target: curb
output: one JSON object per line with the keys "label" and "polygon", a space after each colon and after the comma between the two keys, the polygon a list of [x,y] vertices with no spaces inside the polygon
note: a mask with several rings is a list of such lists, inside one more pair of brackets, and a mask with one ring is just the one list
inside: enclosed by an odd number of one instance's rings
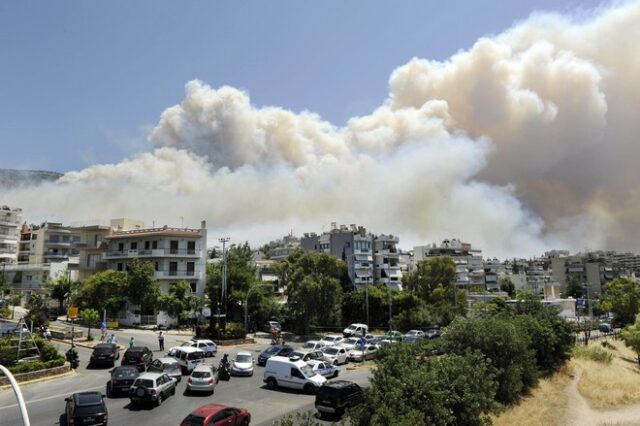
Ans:
{"label": "curb", "polygon": [[[34,384],[67,377],[73,376],[77,374],[75,370],[71,369],[69,371],[61,374],[53,375],[39,378],[27,381],[20,382],[18,383],[20,387],[27,385]],[[6,385],[1,385],[0,390],[12,389],[11,383]]]}

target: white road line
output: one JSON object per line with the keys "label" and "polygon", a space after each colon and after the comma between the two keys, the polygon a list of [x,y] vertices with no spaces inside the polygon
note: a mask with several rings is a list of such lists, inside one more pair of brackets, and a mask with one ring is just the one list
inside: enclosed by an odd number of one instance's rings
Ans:
{"label": "white road line", "polygon": [[[69,396],[70,394],[68,391],[67,393],[59,394],[46,397],[33,400],[30,400],[25,402],[27,405],[33,403],[45,401],[51,399],[61,398],[62,397]],[[98,386],[89,388],[78,391],[76,392],[84,392],[93,391],[104,388],[104,386]],[[8,406],[0,407],[0,411],[7,409],[18,407],[18,404],[13,404]]]}

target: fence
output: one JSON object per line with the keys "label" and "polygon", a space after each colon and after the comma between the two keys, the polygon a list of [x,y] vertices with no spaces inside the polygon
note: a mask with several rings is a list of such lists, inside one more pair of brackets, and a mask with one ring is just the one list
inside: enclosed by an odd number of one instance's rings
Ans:
{"label": "fence", "polygon": [[[611,338],[617,340],[620,336],[620,330],[614,331],[616,330],[609,332],[590,331],[588,339],[589,341],[594,340],[594,341]],[[580,342],[584,342],[587,338],[584,332],[580,332],[576,334],[576,343]]]}

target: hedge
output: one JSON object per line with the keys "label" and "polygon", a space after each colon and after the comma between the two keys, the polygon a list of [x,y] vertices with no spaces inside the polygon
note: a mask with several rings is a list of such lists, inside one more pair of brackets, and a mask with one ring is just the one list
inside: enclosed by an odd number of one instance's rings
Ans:
{"label": "hedge", "polygon": [[57,367],[64,365],[66,360],[64,356],[59,356],[58,358],[50,360],[45,362],[41,361],[36,361],[24,362],[8,368],[13,374],[17,374],[52,368]]}

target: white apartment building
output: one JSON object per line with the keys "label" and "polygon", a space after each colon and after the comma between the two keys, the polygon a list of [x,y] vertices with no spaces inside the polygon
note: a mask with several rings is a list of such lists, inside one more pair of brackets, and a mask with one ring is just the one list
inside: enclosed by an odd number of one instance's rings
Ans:
{"label": "white apartment building", "polygon": [[493,265],[486,267],[482,259],[481,250],[472,248],[471,244],[463,242],[458,239],[446,239],[439,246],[434,243],[430,245],[414,247],[414,263],[432,258],[446,256],[452,258],[456,266],[456,285],[460,288],[470,290],[474,289],[479,290],[486,290],[486,279],[488,274],[493,289],[494,272]]}
{"label": "white apartment building", "polygon": [[11,208],[5,205],[0,207],[0,263],[15,264],[18,260],[18,248],[19,234],[22,216],[22,210],[18,208]]}
{"label": "white apartment building", "polygon": [[74,228],[68,226],[64,226],[60,223],[50,222],[45,222],[38,226],[33,226],[30,230],[29,259],[29,264],[41,264],[68,261],[72,258],[78,256],[78,252],[75,245],[79,240],[79,235]]}
{"label": "white apartment building", "polygon": [[[203,298],[206,282],[206,275],[207,237],[206,222],[202,221],[200,229],[178,228],[171,228],[167,226],[159,228],[144,228],[141,223],[137,223],[121,219],[112,221],[111,226],[112,230],[110,234],[104,237],[107,247],[103,258],[107,268],[120,271],[127,271],[130,263],[135,259],[149,261],[154,266],[155,278],[159,280],[160,288],[163,293],[168,293],[170,284],[174,282],[185,281],[191,285],[191,292]],[[119,318],[122,323],[157,324],[167,325],[176,322],[163,312],[155,310],[151,312],[140,312],[138,307],[128,305]]]}
{"label": "white apartment building", "polygon": [[398,236],[382,234],[373,238],[375,273],[375,282],[384,282],[390,289],[402,289],[402,273],[400,263],[400,255],[397,246],[400,240]]}

